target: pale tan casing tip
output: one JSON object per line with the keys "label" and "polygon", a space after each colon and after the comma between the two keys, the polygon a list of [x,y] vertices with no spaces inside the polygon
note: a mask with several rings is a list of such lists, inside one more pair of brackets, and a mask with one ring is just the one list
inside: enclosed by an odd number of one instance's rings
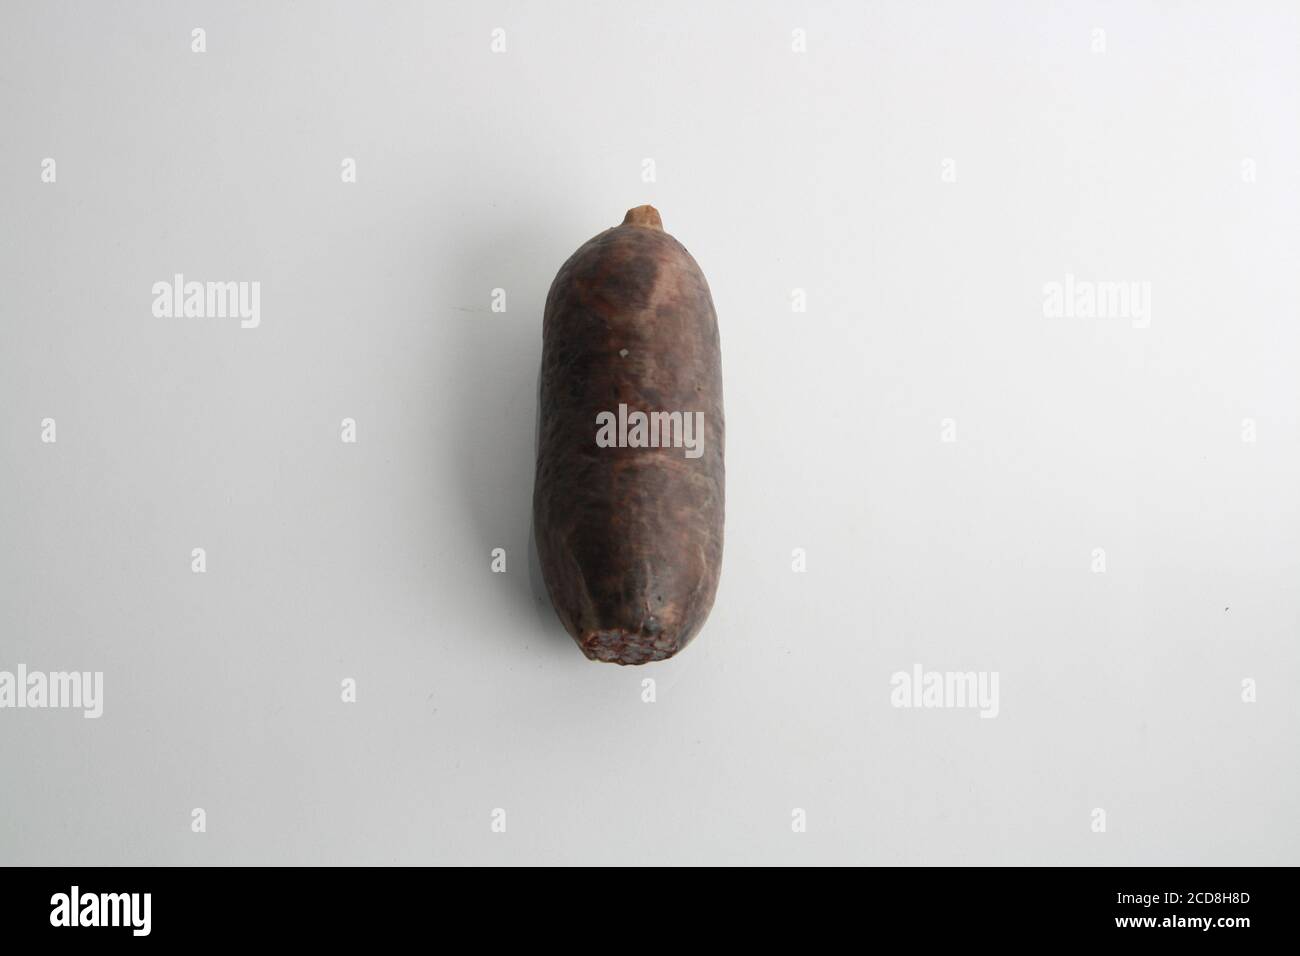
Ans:
{"label": "pale tan casing tip", "polygon": [[623,221],[624,226],[628,224],[663,230],[663,224],[659,213],[653,206],[643,205],[628,210]]}

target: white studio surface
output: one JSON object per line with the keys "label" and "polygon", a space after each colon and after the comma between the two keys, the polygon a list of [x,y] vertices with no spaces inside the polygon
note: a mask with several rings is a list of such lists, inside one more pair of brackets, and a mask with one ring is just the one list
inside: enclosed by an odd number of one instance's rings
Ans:
{"label": "white studio surface", "polygon": [[[0,24],[0,671],[102,672],[102,715],[52,708],[0,708],[0,864],[455,863],[1296,864],[1299,860],[1299,479],[1300,19],[1293,4],[630,3],[6,4]],[[720,319],[727,409],[727,544],[719,597],[702,635],[674,661],[635,669],[588,663],[534,592],[528,550],[540,313],[551,278],[570,252],[640,203],[652,203],[707,274]],[[259,284],[258,319],[155,315],[153,286],[185,279]],[[996,717],[966,707],[898,707],[896,673],[997,674]]]}

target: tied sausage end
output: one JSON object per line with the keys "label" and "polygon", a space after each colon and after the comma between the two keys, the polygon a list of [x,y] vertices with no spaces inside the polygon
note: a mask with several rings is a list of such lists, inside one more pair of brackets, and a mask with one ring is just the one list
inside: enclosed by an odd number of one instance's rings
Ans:
{"label": "tied sausage end", "polygon": [[670,637],[653,635],[619,628],[590,630],[584,633],[578,644],[588,659],[623,665],[635,665],[668,659],[678,650],[678,642]]}
{"label": "tied sausage end", "polygon": [[636,225],[663,231],[663,224],[659,212],[652,205],[642,205],[628,210],[623,221],[623,225]]}

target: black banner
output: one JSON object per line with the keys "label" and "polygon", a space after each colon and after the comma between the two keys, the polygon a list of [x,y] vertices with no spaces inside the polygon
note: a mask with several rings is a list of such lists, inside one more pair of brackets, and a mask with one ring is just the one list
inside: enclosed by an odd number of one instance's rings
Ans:
{"label": "black banner", "polygon": [[6,942],[76,942],[79,946],[157,941],[213,944],[284,939],[330,943],[398,940],[435,920],[442,927],[554,926],[559,920],[577,920],[583,934],[600,925],[643,934],[650,943],[665,931],[673,906],[689,907],[691,920],[709,919],[724,933],[835,931],[915,937],[917,941],[1108,940],[1179,946],[1203,939],[1219,945],[1290,938],[1292,918],[1287,912],[1294,875],[1291,869],[1245,868],[841,869],[830,872],[794,874],[753,869],[728,873],[628,870],[597,874],[576,870],[558,877],[473,870],[457,874],[420,869],[280,868],[92,868],[11,868],[0,871],[4,885],[0,915]]}

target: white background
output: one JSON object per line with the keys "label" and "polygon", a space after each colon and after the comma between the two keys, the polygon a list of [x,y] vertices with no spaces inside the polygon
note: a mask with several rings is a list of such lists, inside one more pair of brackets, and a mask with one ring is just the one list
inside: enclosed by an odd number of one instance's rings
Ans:
{"label": "white background", "polygon": [[[1297,863],[1300,413],[1298,303],[1300,21],[1293,3],[456,3],[4,3],[0,25],[0,669],[104,671],[104,714],[0,709],[0,863]],[[727,552],[715,611],[694,645],[666,664],[624,669],[585,661],[530,582],[528,544],[541,306],[553,274],[578,244],[650,202],[708,275],[721,322],[728,422]],[[928,670],[998,671],[1001,713],[892,708],[890,675],[919,663]],[[261,322],[152,316],[153,282],[186,278],[261,282]],[[1076,278],[1151,283],[1152,321],[1044,318],[1043,286]],[[489,572],[492,548],[507,549],[507,574]],[[194,547],[207,549],[207,573],[190,572]],[[206,29],[207,53],[191,53],[192,28]],[[57,420],[57,444],[41,443],[44,417]],[[357,420],[357,444],[339,440],[345,417]],[[343,158],[356,158],[358,182],[341,182]],[[57,160],[57,182],[41,183],[43,158]]]}

